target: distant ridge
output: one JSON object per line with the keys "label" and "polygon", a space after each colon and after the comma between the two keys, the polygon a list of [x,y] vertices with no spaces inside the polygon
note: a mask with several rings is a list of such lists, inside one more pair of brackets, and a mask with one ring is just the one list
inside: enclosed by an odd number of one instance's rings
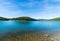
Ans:
{"label": "distant ridge", "polygon": [[35,21],[36,21],[36,19],[29,17],[16,17],[18,18],[13,18],[10,20],[21,20],[32,21],[30,20]]}
{"label": "distant ridge", "polygon": [[0,17],[0,20],[10,20],[8,18]]}
{"label": "distant ridge", "polygon": [[57,17],[50,20],[60,21],[60,17]]}
{"label": "distant ridge", "polygon": [[27,17],[23,16],[25,17],[21,17],[13,18],[8,18],[0,17],[0,20],[19,20],[30,21],[60,21],[60,17],[58,17],[50,19],[36,19],[29,17]]}

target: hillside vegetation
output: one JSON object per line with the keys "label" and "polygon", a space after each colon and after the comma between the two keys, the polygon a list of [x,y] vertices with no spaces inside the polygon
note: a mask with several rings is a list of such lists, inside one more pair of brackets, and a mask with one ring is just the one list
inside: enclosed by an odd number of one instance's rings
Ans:
{"label": "hillside vegetation", "polygon": [[52,20],[60,21],[60,17],[55,18],[51,19]]}
{"label": "hillside vegetation", "polygon": [[22,17],[12,18],[8,18],[0,17],[0,20],[19,20],[30,21],[52,21],[52,20],[56,21],[60,21],[60,17],[58,17],[50,19],[36,19],[29,17]]}
{"label": "hillside vegetation", "polygon": [[28,17],[20,17],[16,18],[12,18],[11,20],[21,20],[32,21],[30,20],[34,21],[36,20],[36,19]]}

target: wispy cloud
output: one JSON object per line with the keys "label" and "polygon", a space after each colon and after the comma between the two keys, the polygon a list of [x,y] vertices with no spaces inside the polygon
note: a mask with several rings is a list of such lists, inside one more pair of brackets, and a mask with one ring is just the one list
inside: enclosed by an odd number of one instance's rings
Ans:
{"label": "wispy cloud", "polygon": [[0,16],[7,17],[16,17],[20,15],[20,14],[23,15],[24,14],[23,11],[19,10],[13,3],[9,2],[5,1],[7,0],[3,0],[1,1],[0,2]]}
{"label": "wispy cloud", "polygon": [[50,0],[48,1],[56,2],[60,2],[60,0]]}
{"label": "wispy cloud", "polygon": [[[0,16],[8,17],[12,17],[23,16],[28,16],[37,18],[48,18],[60,16],[59,12],[60,14],[60,0],[0,0]],[[48,16],[49,17],[47,17],[47,16]]]}

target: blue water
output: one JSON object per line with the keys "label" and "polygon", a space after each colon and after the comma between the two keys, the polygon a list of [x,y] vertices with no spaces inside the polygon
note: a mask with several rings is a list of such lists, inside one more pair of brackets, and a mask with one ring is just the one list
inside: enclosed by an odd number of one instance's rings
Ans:
{"label": "blue water", "polygon": [[60,21],[0,21],[0,32],[6,32],[14,30],[23,30],[21,31],[25,30],[29,31],[28,30],[34,31],[32,30],[37,31],[42,31],[40,30],[45,31],[49,30],[50,32],[50,30],[55,31],[53,30],[58,31],[60,31]]}

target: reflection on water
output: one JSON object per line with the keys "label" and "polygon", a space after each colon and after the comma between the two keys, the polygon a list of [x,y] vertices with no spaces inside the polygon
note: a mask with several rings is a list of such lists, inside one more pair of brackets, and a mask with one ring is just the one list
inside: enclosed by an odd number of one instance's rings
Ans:
{"label": "reflection on water", "polygon": [[38,31],[45,30],[45,31],[49,30],[54,31],[60,31],[60,21],[0,21],[0,32],[4,32],[12,30],[29,30],[33,31],[31,30]]}
{"label": "reflection on water", "polygon": [[[12,41],[59,41],[60,39],[59,40],[60,36],[60,21],[0,21],[0,41],[9,41],[7,40]],[[3,36],[5,37],[2,37]],[[48,38],[48,39],[47,40],[47,38]]]}

